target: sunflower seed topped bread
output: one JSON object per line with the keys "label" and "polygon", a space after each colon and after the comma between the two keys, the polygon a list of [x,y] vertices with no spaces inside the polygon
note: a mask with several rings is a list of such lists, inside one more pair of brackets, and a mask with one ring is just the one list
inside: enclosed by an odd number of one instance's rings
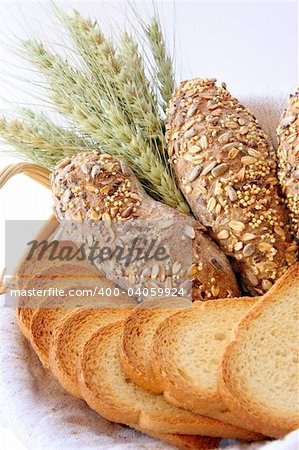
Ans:
{"label": "sunflower seed topped bread", "polygon": [[216,302],[196,302],[193,307],[187,308],[172,315],[162,322],[157,328],[153,338],[151,360],[154,376],[160,391],[164,391],[166,398],[178,405],[191,410],[196,413],[213,417],[223,421],[247,428],[247,423],[227,408],[220,396],[218,385],[218,372],[223,352],[230,339],[232,330],[245,313],[254,305],[257,299],[248,297],[243,297],[238,299],[223,299]]}
{"label": "sunflower seed topped bread", "polygon": [[291,234],[287,226],[288,212],[279,193],[276,164],[276,156],[266,135],[251,112],[230,95],[223,83],[221,87],[216,85],[216,81],[207,79],[196,79],[183,82],[173,96],[168,110],[167,127],[167,138],[171,164],[178,183],[188,202],[196,218],[200,220],[227,255],[232,257],[247,289],[254,295],[263,294],[296,260],[296,244],[292,243]]}
{"label": "sunflower seed topped bread", "polygon": [[[154,240],[161,239],[160,243],[167,251],[167,261],[160,263],[150,261],[151,266],[144,269],[145,261],[138,261],[124,271],[124,265],[108,259],[102,265],[98,258],[94,263],[110,278],[116,280],[119,285],[126,289],[131,286],[139,287],[145,279],[147,287],[157,287],[158,280],[162,282],[162,286],[171,287],[176,283],[184,286],[185,277],[181,276],[181,263],[189,258],[188,273],[194,278],[192,296],[193,300],[237,296],[239,291],[234,274],[224,254],[204,232],[202,227],[198,222],[171,208],[150,198],[145,192],[131,171],[120,161],[109,155],[96,152],[83,152],[61,162],[54,171],[51,179],[56,215],[64,227],[68,221],[76,222],[74,226],[80,229],[82,221],[95,231],[97,241],[102,248],[112,222],[117,225],[121,241],[126,233],[126,228],[137,222],[142,226],[149,220],[151,224],[147,238]],[[74,235],[73,238],[81,245],[85,237]],[[175,235],[175,228],[181,225],[184,232]],[[103,223],[107,226],[105,233],[101,232]],[[112,242],[116,237],[112,230]],[[191,224],[185,227],[186,220]]]}
{"label": "sunflower seed topped bread", "polygon": [[233,334],[232,339],[224,353],[220,373],[220,389],[221,395],[228,407],[233,410],[255,430],[267,435],[280,438],[299,427],[299,386],[298,382],[299,362],[299,263],[297,263],[253,306],[239,323]]}
{"label": "sunflower seed topped bread", "polygon": [[131,309],[123,307],[117,298],[113,300],[118,305],[113,307],[113,302],[110,297],[109,299],[110,307],[96,308],[85,308],[71,312],[64,318],[60,322],[56,328],[54,336],[51,341],[50,346],[49,358],[51,371],[63,387],[75,397],[82,398],[78,380],[78,370],[80,358],[85,344],[91,335],[101,327],[126,318],[131,313]]}
{"label": "sunflower seed topped bread", "polygon": [[122,337],[124,320],[102,328],[93,334],[84,346],[79,373],[80,386],[83,397],[91,408],[110,421],[124,424],[139,429],[140,427],[160,433],[197,434],[215,437],[231,437],[249,439],[254,434],[217,420],[204,417],[171,405],[160,395],[153,394],[142,389],[131,381],[122,370],[119,358],[119,348]]}
{"label": "sunflower seed topped bread", "polygon": [[299,240],[299,87],[297,90],[292,96],[291,94],[288,105],[282,116],[277,132],[279,143],[278,152],[279,166],[278,177],[286,198],[287,205],[290,211],[292,229]]}

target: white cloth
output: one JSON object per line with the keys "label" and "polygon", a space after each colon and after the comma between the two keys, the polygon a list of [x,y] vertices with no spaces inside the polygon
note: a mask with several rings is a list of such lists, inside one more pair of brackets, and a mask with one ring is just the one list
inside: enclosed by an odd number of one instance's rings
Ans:
{"label": "white cloth", "polygon": [[[15,312],[11,309],[6,308],[1,310],[0,347],[1,364],[0,373],[0,386],[1,390],[0,405],[0,419],[3,425],[8,425],[29,450],[77,450],[112,449],[116,450],[143,449],[154,450],[171,448],[169,446],[125,427],[108,422],[91,410],[83,401],[73,398],[65,392],[51,375],[43,369],[36,356],[27,341],[21,334],[16,323]],[[265,129],[270,135],[273,143],[275,143],[275,131],[279,118],[287,99],[287,93],[276,93],[275,95],[251,97],[243,97],[244,104],[252,109]],[[298,450],[298,432],[292,432],[285,439],[266,443],[242,444],[235,442],[223,442],[223,445],[232,450],[247,449],[253,450],[263,448],[263,450]]]}

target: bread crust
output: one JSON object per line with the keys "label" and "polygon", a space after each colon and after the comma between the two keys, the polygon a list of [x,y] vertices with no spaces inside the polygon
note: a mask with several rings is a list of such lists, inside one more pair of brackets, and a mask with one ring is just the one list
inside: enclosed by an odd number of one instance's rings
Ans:
{"label": "bread crust", "polygon": [[287,205],[290,211],[291,226],[295,235],[299,240],[299,136],[299,88],[297,88],[296,92],[290,96],[288,104],[281,118],[277,131],[278,140],[279,144],[278,151],[279,166],[278,175],[281,186],[286,199]]}
{"label": "bread crust", "polygon": [[232,257],[246,287],[252,295],[260,295],[266,292],[271,286],[296,260],[297,246],[293,243],[288,224],[288,213],[278,186],[276,155],[267,137],[250,111],[228,93],[226,86],[218,87],[214,80],[195,79],[183,82],[173,96],[168,110],[167,125],[167,137],[170,160],[177,182],[189,204],[194,215],[208,230],[210,234],[228,256]]}
{"label": "bread crust", "polygon": [[146,392],[126,379],[119,362],[119,347],[122,336],[124,322],[122,321],[102,328],[92,336],[85,345],[81,359],[80,384],[82,394],[90,407],[109,420],[131,426],[138,429],[140,427],[160,433],[196,434],[212,436],[231,437],[250,439],[250,431],[245,437],[245,431],[216,420],[196,415],[178,408],[173,408],[164,401],[163,397]]}
{"label": "bread crust", "polygon": [[178,448],[180,450],[201,450],[218,449],[221,441],[221,439],[193,435],[175,434],[165,434],[154,432],[155,431],[138,427],[137,430],[142,432],[154,438],[158,439]]}
{"label": "bread crust", "polygon": [[[264,434],[277,438],[281,438],[289,432],[299,427],[299,402],[298,405],[298,411],[290,417],[281,413],[277,413],[277,408],[272,407],[271,402],[265,403],[257,398],[257,393],[253,390],[249,391],[240,385],[240,380],[243,373],[236,373],[235,362],[239,351],[243,342],[245,343],[250,327],[254,327],[255,321],[262,317],[267,311],[269,305],[272,312],[276,302],[288,302],[288,291],[296,286],[299,293],[299,262],[292,267],[286,273],[256,304],[244,317],[240,322],[234,331],[232,339],[224,353],[219,373],[219,384],[221,395],[225,403],[239,415],[244,420],[256,430]],[[288,333],[288,329],[282,325],[281,333]],[[270,349],[265,353],[271,357],[271,353],[274,349]],[[256,345],[263,345],[261,340]],[[267,362],[263,360],[262,363],[264,366]],[[299,304],[295,311],[298,313]],[[293,346],[297,346],[297,343],[292,343]],[[277,321],[279,323],[280,315]]]}
{"label": "bread crust", "polygon": [[[26,284],[22,284],[23,288],[28,291],[34,288],[37,289],[44,289],[53,288],[62,289],[67,288],[70,283],[74,286],[80,281],[85,284],[90,282],[94,285],[101,283],[102,278],[95,270],[91,264],[89,264],[90,268],[86,265],[61,262],[61,264],[51,268],[50,264],[46,261],[44,264],[42,263],[36,266],[36,274],[32,273]],[[43,297],[23,296],[18,298],[17,317],[17,321],[20,328],[25,337],[30,340],[30,329],[32,317],[37,310],[39,306],[43,301]]]}
{"label": "bread crust", "polygon": [[133,382],[142,388],[154,393],[158,394],[163,392],[152,370],[150,358],[150,350],[145,346],[145,342],[149,340],[151,331],[147,325],[150,323],[152,328],[153,322],[155,327],[165,319],[176,312],[177,308],[162,308],[146,307],[146,305],[143,307],[136,308],[127,319],[124,325],[123,336],[120,347],[120,359],[124,372],[130,377]]}
{"label": "bread crust", "polygon": [[[16,272],[16,286],[19,290],[46,289],[52,287],[63,288],[69,279],[94,279],[100,281],[102,278],[94,266],[89,261],[73,259],[69,261],[65,259],[62,260],[50,258],[54,246],[50,245],[45,249],[40,258],[37,250],[30,259],[26,259],[29,255],[30,250],[27,251],[21,261]],[[40,297],[20,296],[18,300],[17,317],[18,324],[22,332],[27,339],[30,339],[30,326],[32,317],[37,307],[44,300]],[[61,251],[68,249],[72,252],[78,251],[76,244],[71,241],[62,240],[64,241],[56,241],[57,245],[55,255],[59,255]]]}
{"label": "bread crust", "polygon": [[62,319],[56,328],[54,336],[50,344],[49,357],[50,368],[53,374],[64,388],[72,395],[78,398],[83,398],[81,392],[78,380],[78,371],[80,359],[85,343],[93,332],[105,325],[124,319],[132,312],[132,308],[122,307],[120,303],[118,307],[113,307],[113,299],[108,298],[106,308],[103,304],[103,309],[97,308],[86,308],[72,312]]}
{"label": "bread crust", "polygon": [[[154,221],[155,229],[164,221],[172,224],[185,223],[188,218],[183,214],[166,205],[151,199],[146,193],[132,172],[126,167],[124,163],[108,155],[97,152],[85,152],[74,156],[71,160],[63,161],[57,166],[52,175],[51,182],[54,196],[55,212],[58,220],[65,226],[67,220],[73,220],[81,228],[81,220],[98,231],[103,220],[108,227],[111,222],[119,221],[122,225],[137,219],[144,222],[148,220]],[[202,225],[197,221],[190,219],[190,228],[189,235],[184,237],[190,244],[190,254],[192,249],[192,273],[194,277],[192,294],[193,300],[204,300],[210,298],[233,297],[238,295],[239,291],[235,277],[229,263],[224,254],[210,238],[204,233]],[[124,289],[140,284],[141,270],[135,272],[128,282],[128,275],[123,272],[123,264],[116,268],[114,261],[105,261],[104,266],[96,259],[95,264],[103,271],[107,277],[115,280],[116,269],[120,271],[117,281]],[[182,259],[181,249],[177,240],[175,246],[170,240],[173,232],[169,231],[165,245],[169,247],[171,266]],[[80,244],[82,237],[75,237]],[[183,250],[188,249],[188,244],[184,245]],[[99,232],[96,239],[101,239]],[[101,248],[104,242],[99,242]],[[163,267],[158,268],[162,272]]]}
{"label": "bread crust", "polygon": [[[154,378],[167,401],[176,406],[235,425],[241,428],[249,428],[246,421],[240,419],[234,410],[229,410],[222,400],[218,389],[214,386],[204,387],[195,374],[195,382],[191,374],[197,370],[195,366],[192,372],[186,370],[185,363],[176,352],[176,339],[182,339],[187,352],[196,352],[195,341],[201,349],[205,349],[205,343],[201,337],[193,336],[193,343],[188,333],[188,323],[194,320],[202,334],[209,337],[211,345],[215,334],[219,335],[219,342],[217,346],[223,347],[228,336],[221,336],[224,332],[214,324],[211,315],[218,319],[219,310],[223,316],[223,321],[230,323],[230,318],[225,319],[225,315],[233,313],[234,302],[240,302],[245,311],[254,305],[257,299],[243,297],[239,299],[223,299],[216,302],[194,303],[192,308],[187,308],[172,315],[164,320],[157,328],[153,338],[151,354],[151,362]],[[215,378],[218,372],[213,373],[213,368],[202,378]],[[219,365],[221,361],[216,347],[214,357],[219,359]],[[256,434],[254,438],[261,439],[260,435]],[[209,329],[205,328],[205,323],[209,323]],[[252,439],[255,434],[252,430]],[[203,354],[197,357],[202,358]],[[208,352],[206,358],[209,358]]]}

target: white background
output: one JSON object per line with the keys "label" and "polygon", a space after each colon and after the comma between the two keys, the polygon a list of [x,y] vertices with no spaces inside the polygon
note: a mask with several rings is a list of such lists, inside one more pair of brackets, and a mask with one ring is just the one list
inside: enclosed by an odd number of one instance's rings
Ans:
{"label": "white background", "polygon": [[[298,16],[296,2],[204,2],[195,1],[187,2],[159,2],[158,8],[171,50],[175,51],[177,76],[178,80],[198,76],[211,76],[227,82],[230,90],[234,95],[250,94],[254,95],[263,93],[267,95],[277,91],[292,92],[298,83]],[[16,55],[18,40],[34,35],[55,42],[61,42],[57,22],[47,2],[0,2],[0,114],[10,113],[13,109],[21,104],[37,104],[36,89],[17,78],[35,78],[35,74],[27,69],[25,62]],[[51,214],[51,197],[48,191],[22,176],[17,176],[0,191],[0,209],[1,213],[0,234],[0,270],[4,263],[4,219],[44,219]],[[134,20],[126,2],[88,2],[80,3],[69,1],[68,3],[58,2],[63,9],[73,5],[84,14],[96,16],[104,30],[110,31],[112,23],[122,29],[129,19]],[[0,427],[1,445],[4,450],[23,448],[6,429]],[[9,150],[6,146],[7,154],[0,157],[0,170],[7,164],[16,161],[9,157]],[[139,9],[146,16],[151,9],[151,2],[137,2]]]}

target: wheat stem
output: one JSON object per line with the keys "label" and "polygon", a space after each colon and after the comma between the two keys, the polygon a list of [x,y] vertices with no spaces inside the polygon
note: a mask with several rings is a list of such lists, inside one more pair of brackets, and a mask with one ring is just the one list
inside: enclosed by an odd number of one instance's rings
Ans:
{"label": "wheat stem", "polygon": [[188,214],[189,209],[168,169],[163,163],[158,152],[154,151],[142,134],[141,130],[127,119],[126,113],[121,109],[115,98],[97,91],[91,79],[85,74],[75,69],[65,60],[59,56],[48,52],[40,43],[34,41],[26,44],[27,49],[32,60],[46,77],[50,86],[53,100],[60,111],[66,114],[77,123],[78,128],[89,135],[97,144],[107,152],[113,155],[124,159],[140,179],[147,190],[158,199]]}
{"label": "wheat stem", "polygon": [[148,38],[155,62],[156,63],[157,77],[159,85],[159,89],[162,100],[162,106],[164,113],[166,113],[166,109],[171,98],[173,92],[175,88],[175,79],[173,71],[173,63],[171,58],[168,54],[166,46],[160,24],[156,18],[153,18],[150,24],[144,27],[145,28],[145,32]]}
{"label": "wheat stem", "polygon": [[49,169],[55,166],[59,160],[67,156],[70,156],[83,150],[90,150],[95,148],[91,141],[84,138],[71,131],[65,129],[57,125],[44,115],[34,113],[29,110],[25,110],[23,119],[13,119],[9,120],[4,118],[0,119],[0,135],[3,141],[14,147],[15,153],[24,160],[30,160]]}

